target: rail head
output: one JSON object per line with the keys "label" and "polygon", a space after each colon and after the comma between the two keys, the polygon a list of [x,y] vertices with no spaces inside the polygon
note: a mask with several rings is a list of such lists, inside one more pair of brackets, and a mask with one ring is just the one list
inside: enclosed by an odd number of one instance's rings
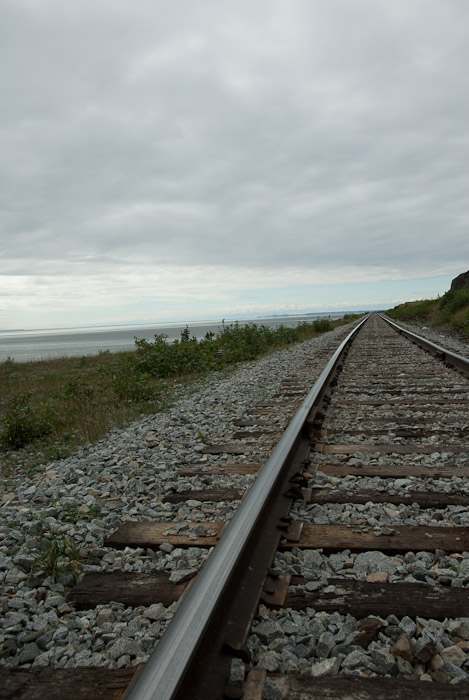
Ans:
{"label": "rail head", "polygon": [[[233,591],[233,583],[242,588],[238,577],[241,560],[246,562],[246,553],[249,547],[253,548],[253,532],[268,510],[270,521],[263,524],[263,528],[272,530],[274,536],[278,537],[278,515],[271,515],[269,509],[279,490],[284,489],[290,475],[285,473],[285,463],[306,457],[305,448],[299,446],[304,426],[311,410],[319,400],[345,350],[369,316],[368,314],[348,335],[332,356],[287,428],[270,458],[247,493],[234,517],[199,574],[154,652],[125,695],[125,700],[175,700],[182,697],[207,697],[187,688],[187,674],[191,677],[197,674],[193,669],[196,659],[200,661],[202,641],[210,633],[211,625],[225,615],[223,605]],[[269,563],[276,548],[276,543],[271,554],[258,553],[253,556],[266,556]],[[185,684],[186,692],[181,696],[181,688]]]}
{"label": "rail head", "polygon": [[382,319],[399,333],[429,352],[442,361],[447,363],[467,377],[469,377],[469,359],[461,355],[457,354],[442,347],[415,333],[403,328],[383,314],[378,314]]}

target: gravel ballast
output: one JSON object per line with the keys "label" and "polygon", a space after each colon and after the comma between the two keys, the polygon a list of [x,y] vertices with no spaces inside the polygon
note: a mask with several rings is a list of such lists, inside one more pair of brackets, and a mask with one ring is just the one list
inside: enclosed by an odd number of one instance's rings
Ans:
{"label": "gravel ballast", "polygon": [[[116,602],[77,612],[66,600],[67,591],[84,573],[98,571],[167,572],[175,583],[197,573],[211,551],[200,547],[179,548],[165,542],[156,551],[130,548],[119,551],[103,546],[104,539],[126,520],[142,519],[169,522],[196,521],[206,523],[231,520],[240,501],[200,501],[191,498],[180,504],[163,502],[167,493],[227,488],[247,489],[256,477],[251,475],[213,475],[179,476],[179,469],[194,464],[203,467],[235,462],[265,462],[279,437],[243,438],[251,453],[236,456],[204,454],[205,444],[232,443],[237,419],[243,419],[254,404],[279,401],[283,380],[290,375],[309,373],[304,379],[306,393],[336,347],[353,326],[346,326],[304,343],[191,384],[167,411],[146,417],[63,460],[50,463],[32,478],[20,474],[8,478],[3,490],[0,535],[0,569],[2,617],[0,624],[0,663],[12,667],[134,666],[146,660],[174,615],[179,604],[129,607]],[[284,610],[276,612],[262,606],[248,641],[254,664],[270,671],[289,671],[321,676],[342,673],[364,676],[387,675],[457,684],[469,681],[469,619],[429,620],[391,617],[360,620],[336,613]],[[346,551],[326,556],[321,551],[293,548],[290,552],[278,553],[273,566],[281,573],[304,576],[308,590],[327,589],[329,576],[366,581],[368,576],[385,572],[387,582],[415,582],[459,588],[469,587],[469,554],[450,555],[437,551],[388,556],[375,552],[357,554]],[[454,506],[438,509],[420,509],[416,504],[312,505],[297,501],[292,516],[315,523],[360,524],[364,519],[377,529],[393,525],[469,525],[467,509]],[[468,463],[465,454],[424,454],[418,463],[429,468],[428,478],[388,479],[347,476],[342,481],[321,472],[321,464],[333,462],[330,455],[316,454],[313,462],[318,471],[314,486],[385,490],[404,494],[408,491],[469,493],[464,478],[432,479],[431,469],[442,462],[461,467]],[[350,465],[388,463],[390,457],[369,454],[337,460]],[[283,431],[295,411],[294,406],[279,406],[273,425]],[[351,430],[366,422],[366,411],[352,422],[333,426]],[[415,463],[415,455],[396,454],[391,457],[396,464]],[[365,627],[375,632],[365,647],[356,642]],[[462,425],[460,418],[448,415],[445,426],[451,429]],[[468,349],[456,341],[451,346],[460,354],[469,354]],[[442,335],[430,332],[431,340],[445,346]],[[360,435],[346,441],[360,444]]]}
{"label": "gravel ballast", "polygon": [[[228,486],[247,488],[254,476],[178,477],[179,468],[195,463],[205,467],[220,463],[266,461],[277,437],[257,439],[253,455],[203,455],[205,444],[232,442],[235,422],[257,403],[275,398],[285,377],[307,370],[305,392],[320,373],[328,358],[352,327],[347,325],[322,336],[229,370],[225,375],[212,375],[182,388],[172,409],[145,417],[66,458],[47,465],[31,478],[20,473],[5,480],[1,499],[0,568],[2,619],[0,623],[0,664],[24,667],[44,665],[55,667],[100,665],[118,668],[145,662],[177,608],[177,602],[167,608],[158,604],[149,608],[129,608],[117,603],[77,612],[66,601],[67,590],[86,572],[119,570],[140,572],[167,571],[176,581],[199,570],[210,551],[194,547],[184,550],[163,544],[157,552],[131,549],[120,551],[103,547],[104,539],[127,519],[175,521],[225,521],[231,518],[240,502],[200,502],[193,499],[181,504],[163,503],[163,497],[169,492]],[[283,431],[294,412],[294,408],[282,407],[273,422]]]}

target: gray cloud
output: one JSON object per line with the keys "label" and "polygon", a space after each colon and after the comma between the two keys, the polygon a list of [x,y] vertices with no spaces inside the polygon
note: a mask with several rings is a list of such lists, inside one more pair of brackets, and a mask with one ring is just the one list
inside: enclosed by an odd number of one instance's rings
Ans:
{"label": "gray cloud", "polygon": [[420,274],[458,270],[469,249],[467,230],[468,156],[468,6],[465,0],[376,1],[210,2],[101,1],[3,0],[1,31],[2,91],[0,197],[1,248],[6,272],[10,268],[27,272],[35,261],[87,261],[88,265],[142,262],[164,265],[257,267],[262,268],[342,266]]}

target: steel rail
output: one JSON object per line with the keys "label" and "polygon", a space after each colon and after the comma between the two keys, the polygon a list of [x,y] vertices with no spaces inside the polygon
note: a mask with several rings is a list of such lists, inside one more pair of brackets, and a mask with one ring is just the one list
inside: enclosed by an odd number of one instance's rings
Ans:
{"label": "steel rail", "polygon": [[379,316],[399,333],[416,343],[422,348],[430,352],[439,359],[449,364],[456,369],[462,372],[465,376],[469,376],[469,359],[465,357],[452,352],[432,342],[425,338],[403,328],[380,313]]}
{"label": "steel rail", "polygon": [[[215,695],[211,695],[200,679],[201,665],[210,666],[210,655],[205,653],[207,637],[221,649],[228,643],[232,650],[243,641],[255,612],[242,610],[243,601],[235,609],[240,617],[246,617],[241,623],[242,635],[236,635],[236,622],[227,622],[226,607],[239,592],[239,588],[248,588],[240,573],[241,566],[251,572],[266,553],[259,547],[255,529],[262,523],[262,534],[266,530],[275,531],[276,541],[264,564],[264,579],[281,535],[279,528],[279,514],[269,515],[273,500],[283,496],[289,507],[291,502],[282,491],[294,472],[309,455],[309,438],[304,429],[313,407],[318,404],[343,354],[360,328],[368,320],[369,314],[357,325],[336,350],[282,436],[276,448],[242,501],[238,510],[202,569],[153,653],[124,696],[126,700],[174,700],[178,699],[219,697],[222,689],[218,688]],[[266,512],[275,523],[262,520]],[[218,634],[226,634],[225,639],[219,640]]]}

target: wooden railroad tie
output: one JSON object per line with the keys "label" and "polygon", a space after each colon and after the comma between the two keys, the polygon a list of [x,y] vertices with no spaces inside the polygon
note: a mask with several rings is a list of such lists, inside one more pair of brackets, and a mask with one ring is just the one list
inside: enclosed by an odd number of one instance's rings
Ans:
{"label": "wooden railroad tie", "polygon": [[[284,535],[280,543],[280,549],[288,549],[294,546],[301,548],[316,549],[321,548],[326,552],[334,552],[349,549],[353,551],[372,551],[379,550],[389,553],[413,551],[432,551],[439,549],[448,552],[458,552],[469,551],[469,527],[448,527],[398,526],[392,527],[392,534],[382,534],[376,535],[371,531],[358,530],[355,526],[333,525],[320,525],[292,521],[302,526],[299,538],[288,539],[288,534]],[[181,523],[127,521],[105,541],[104,546],[122,549],[126,547],[157,549],[161,544],[168,542],[177,547],[212,547],[217,543],[225,523],[217,522],[205,522]],[[206,529],[200,537],[197,533],[201,527]],[[185,526],[190,526],[185,530],[179,530]]]}
{"label": "wooden railroad tie", "polygon": [[[305,501],[312,504],[325,504],[332,503],[341,504],[389,503],[397,505],[411,505],[415,503],[422,508],[443,508],[449,505],[469,505],[469,495],[461,494],[450,494],[435,492],[408,491],[401,494],[375,490],[346,490],[334,488],[310,488],[301,490]],[[193,500],[203,502],[215,501],[219,502],[240,500],[246,493],[246,489],[208,488],[201,490],[194,490],[170,493],[163,498],[163,502],[178,503]]]}
{"label": "wooden railroad tie", "polygon": [[[332,612],[337,611],[342,615],[349,614],[360,620],[374,614],[384,618],[391,614],[414,617],[422,614],[422,601],[425,600],[425,616],[440,620],[450,617],[469,617],[469,597],[466,589],[406,582],[378,583],[352,579],[328,578],[321,589],[314,591],[307,590],[304,579],[300,577],[281,576],[268,581],[260,600],[268,607],[301,610],[311,607],[318,611]],[[196,576],[195,571],[191,580],[176,584],[169,581],[169,575],[164,573],[152,574],[117,572],[91,573],[85,575],[82,580],[68,595],[68,601],[80,610],[116,602],[135,607],[160,603],[167,607],[185,595]],[[298,586],[295,591],[289,591],[290,584]]]}
{"label": "wooden railroad tie", "polygon": [[109,669],[104,667],[52,668],[41,668],[35,667],[30,669],[2,667],[1,673],[2,679],[0,686],[0,700],[24,699],[33,700],[64,700],[64,698],[93,698],[93,700],[120,700],[139,668]]}
{"label": "wooden railroad tie", "polygon": [[326,454],[366,454],[370,453],[389,454],[432,454],[436,453],[465,454],[469,453],[469,444],[464,444],[455,445],[451,443],[435,444],[437,445],[412,444],[377,443],[362,443],[338,444],[318,442],[314,446],[314,451]]}
{"label": "wooden railroad tie", "polygon": [[376,476],[384,478],[404,478],[413,476],[419,478],[429,478],[436,479],[440,478],[465,477],[469,477],[469,467],[457,467],[444,464],[428,466],[428,467],[416,464],[402,465],[398,465],[391,463],[383,463],[371,465],[352,465],[327,463],[329,464],[319,464],[316,469],[325,474],[336,476]]}
{"label": "wooden railroad tie", "polygon": [[469,684],[465,683],[459,686],[425,682],[418,680],[407,680],[400,678],[363,678],[347,676],[330,676],[319,678],[289,674],[269,674],[263,669],[254,668],[248,675],[243,689],[244,693],[243,700],[261,700],[263,696],[263,691],[266,678],[270,679],[278,688],[280,696],[289,700],[405,700],[410,697],[414,700],[467,700],[469,692]]}

